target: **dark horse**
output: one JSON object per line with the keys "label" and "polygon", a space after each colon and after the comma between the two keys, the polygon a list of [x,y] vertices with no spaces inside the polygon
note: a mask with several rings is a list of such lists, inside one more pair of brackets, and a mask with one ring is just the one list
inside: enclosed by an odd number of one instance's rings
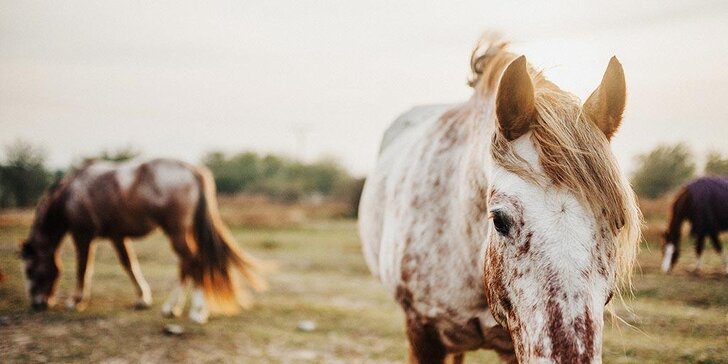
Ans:
{"label": "dark horse", "polygon": [[180,282],[162,308],[164,315],[179,316],[184,308],[188,280],[193,283],[192,301],[189,318],[200,323],[206,322],[210,311],[228,313],[236,312],[244,302],[241,290],[233,281],[233,270],[239,271],[253,289],[263,288],[265,284],[256,273],[256,262],[239,249],[220,219],[216,205],[215,186],[208,170],[174,160],[159,159],[146,162],[126,162],[122,164],[113,164],[106,162],[91,162],[70,173],[51,189],[37,209],[35,219],[27,240],[22,243],[22,256],[25,262],[28,292],[34,308],[43,309],[52,304],[60,272],[58,248],[65,234],[70,233],[75,244],[77,261],[77,281],[76,292],[67,302],[69,307],[83,310],[89,299],[95,246],[94,239],[98,237],[110,239],[124,268],[134,283],[138,295],[137,308],[149,307],[152,301],[150,288],[142,274],[131,243],[126,237],[143,237],[159,226],[170,240],[180,262]]}
{"label": "dark horse", "polygon": [[[722,247],[719,238],[720,231],[728,230],[728,177],[702,177],[691,182],[681,189],[674,201],[668,228],[664,235],[662,268],[663,272],[669,272],[677,262],[680,254],[680,237],[682,224],[687,219],[691,225],[691,233],[696,239],[696,259],[695,272],[700,269],[702,253],[704,249],[705,238],[709,236],[713,245],[718,254],[722,254]],[[728,273],[728,255],[723,255],[726,266],[726,273]]]}

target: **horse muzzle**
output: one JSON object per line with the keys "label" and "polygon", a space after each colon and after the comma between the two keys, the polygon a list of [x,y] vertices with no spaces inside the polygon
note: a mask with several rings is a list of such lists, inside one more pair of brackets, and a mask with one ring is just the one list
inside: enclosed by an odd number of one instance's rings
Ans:
{"label": "horse muzzle", "polygon": [[47,297],[40,295],[38,295],[32,298],[31,307],[36,312],[40,311],[44,311],[48,309],[49,307],[49,301]]}

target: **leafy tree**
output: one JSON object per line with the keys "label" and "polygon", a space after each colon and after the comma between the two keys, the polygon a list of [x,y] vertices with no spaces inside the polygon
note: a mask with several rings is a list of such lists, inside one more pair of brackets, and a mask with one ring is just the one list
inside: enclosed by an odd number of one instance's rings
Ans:
{"label": "leafy tree", "polygon": [[632,176],[632,183],[637,194],[641,196],[652,198],[658,197],[667,192],[681,185],[695,176],[696,165],[689,149],[686,145],[681,143],[673,145],[660,145],[651,151],[637,157],[638,163],[638,167]]}
{"label": "leafy tree", "polygon": [[15,206],[20,207],[27,207],[35,204],[51,181],[51,174],[45,166],[46,155],[44,150],[19,140],[5,147],[6,158],[0,167],[0,206],[5,207]]}
{"label": "leafy tree", "polygon": [[272,154],[261,156],[253,152],[244,152],[229,156],[219,152],[210,152],[203,158],[203,162],[213,173],[220,193],[260,193],[274,199],[289,202],[297,201],[307,196],[319,195],[325,197],[346,200],[349,195],[344,196],[338,191],[348,191],[346,186],[354,181],[347,171],[336,161],[330,158],[308,163]]}
{"label": "leafy tree", "polygon": [[728,176],[728,158],[724,158],[720,152],[714,151],[708,152],[705,168],[705,175],[722,176]]}
{"label": "leafy tree", "polygon": [[141,155],[141,152],[132,147],[128,146],[112,150],[104,150],[96,157],[94,159],[110,161],[115,162],[120,162],[136,158]]}

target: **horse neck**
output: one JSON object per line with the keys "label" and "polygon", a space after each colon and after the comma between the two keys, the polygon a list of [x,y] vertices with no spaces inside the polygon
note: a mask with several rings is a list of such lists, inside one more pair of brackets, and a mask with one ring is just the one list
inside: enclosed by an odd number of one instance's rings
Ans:
{"label": "horse neck", "polygon": [[467,159],[465,164],[470,171],[467,175],[468,182],[473,183],[479,187],[487,187],[488,183],[488,170],[491,162],[490,153],[490,147],[494,132],[496,131],[494,111],[495,105],[495,100],[492,94],[485,95],[481,92],[475,92],[471,98],[464,106],[470,110],[471,114],[468,121],[469,134]]}
{"label": "horse neck", "polygon": [[65,205],[67,198],[67,192],[64,190],[52,194],[44,204],[41,213],[37,214],[36,219],[33,225],[31,233],[41,235],[47,238],[41,240],[49,243],[53,249],[57,248],[63,235],[68,231],[68,225],[65,212]]}
{"label": "horse neck", "polygon": [[682,223],[687,217],[689,205],[689,192],[687,188],[684,188],[677,196],[673,204],[667,233],[668,241],[676,244],[679,243]]}
{"label": "horse neck", "polygon": [[494,102],[490,99],[481,97],[478,93],[474,95],[470,100],[461,106],[468,115],[465,127],[467,135],[466,144],[462,162],[458,164],[460,168],[465,168],[458,175],[460,180],[453,184],[467,190],[459,192],[458,208],[464,217],[464,227],[468,237],[474,245],[480,245],[485,239],[484,221],[487,217],[487,212],[489,181],[490,145],[495,128],[495,123],[493,115]]}

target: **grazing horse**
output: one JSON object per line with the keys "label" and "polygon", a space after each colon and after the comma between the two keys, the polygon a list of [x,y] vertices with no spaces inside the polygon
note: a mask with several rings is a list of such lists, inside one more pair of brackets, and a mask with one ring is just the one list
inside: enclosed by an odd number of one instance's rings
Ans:
{"label": "grazing horse", "polygon": [[[663,272],[667,273],[675,266],[680,254],[681,227],[686,219],[691,223],[691,234],[696,240],[696,261],[694,269],[697,273],[700,269],[704,247],[705,238],[710,237],[713,246],[720,256],[722,248],[719,236],[720,232],[728,230],[728,177],[703,177],[692,181],[680,190],[673,203],[668,227],[664,234],[663,247],[663,259],[661,267]],[[723,257],[726,268],[726,274],[728,274],[728,252]]]}
{"label": "grazing horse", "polygon": [[520,57],[507,51],[505,41],[483,39],[471,55],[473,96],[466,102],[452,106],[418,106],[397,118],[384,136],[376,167],[367,180],[361,201],[359,227],[366,263],[404,310],[411,363],[462,362],[466,350],[494,349],[503,361],[578,363],[601,362],[603,309],[620,285],[629,281],[637,249],[641,218],[635,199],[611,152],[609,141],[621,123],[626,91],[623,70],[616,58],[611,59],[600,85],[583,105],[571,94],[561,90]]}
{"label": "grazing horse", "polygon": [[255,274],[256,262],[239,249],[220,219],[217,210],[214,182],[209,171],[174,160],[158,159],[146,162],[128,162],[117,165],[106,162],[91,162],[66,176],[53,188],[39,205],[28,239],[22,245],[22,256],[25,263],[28,290],[33,308],[43,309],[52,304],[60,271],[58,249],[64,235],[70,233],[75,244],[77,263],[77,282],[75,294],[66,302],[68,306],[83,310],[89,299],[96,236],[110,239],[121,263],[133,282],[138,296],[136,306],[140,308],[150,307],[152,300],[150,287],[142,275],[132,244],[126,237],[143,237],[159,226],[166,235],[179,258],[179,284],[163,306],[163,313],[168,316],[180,316],[184,307],[188,280],[194,284],[189,319],[201,323],[206,322],[210,312],[234,313],[244,303],[242,293],[233,280],[233,270],[239,271],[250,286],[256,289],[263,288],[264,282]]}

